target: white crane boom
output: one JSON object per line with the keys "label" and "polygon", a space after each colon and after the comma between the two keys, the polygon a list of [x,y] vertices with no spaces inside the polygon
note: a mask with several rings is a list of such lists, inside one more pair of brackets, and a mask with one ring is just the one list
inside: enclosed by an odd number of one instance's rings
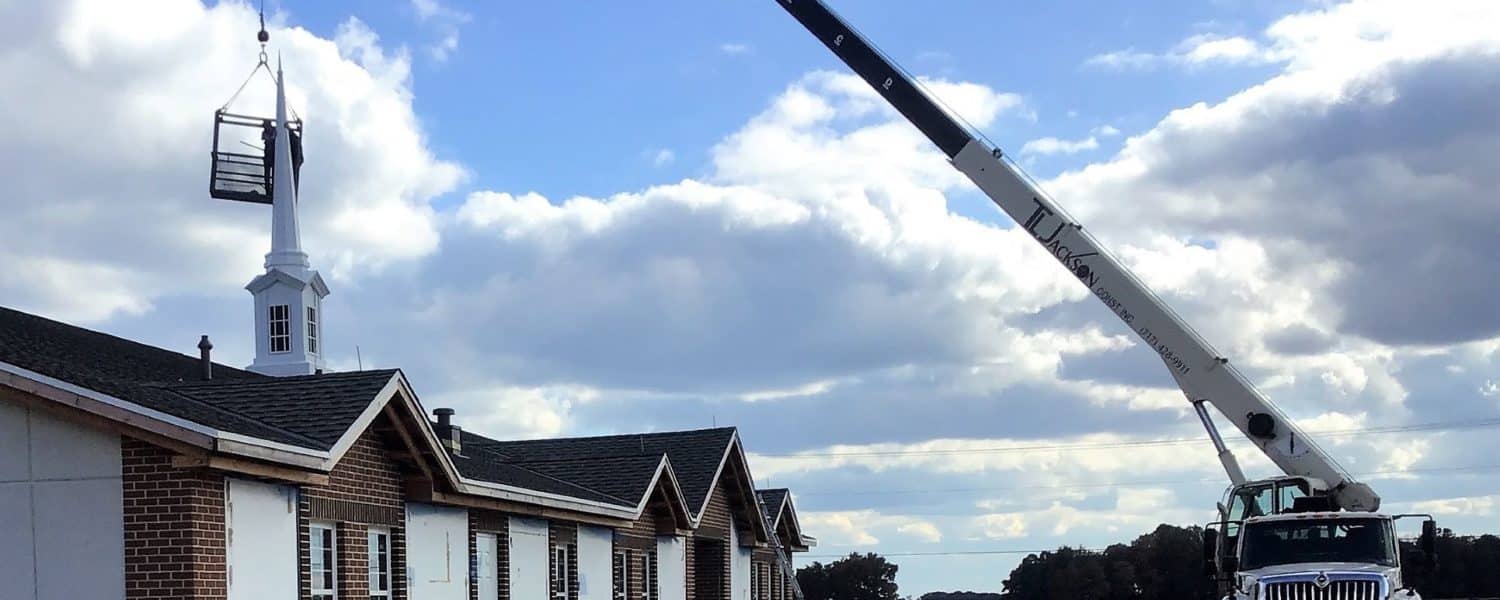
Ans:
{"label": "white crane boom", "polygon": [[776,0],[780,4],[942,150],[959,170],[1074,275],[1149,347],[1160,356],[1179,387],[1198,412],[1234,485],[1244,484],[1244,476],[1217,433],[1202,403],[1213,405],[1288,475],[1312,478],[1326,485],[1324,491],[1340,509],[1376,512],[1381,500],[1369,486],[1359,483],[1266,398],[1078,223],[1071,221],[1053,201],[1003,157],[1002,153],[965,128],[924,92],[914,80],[877,51],[820,0]]}

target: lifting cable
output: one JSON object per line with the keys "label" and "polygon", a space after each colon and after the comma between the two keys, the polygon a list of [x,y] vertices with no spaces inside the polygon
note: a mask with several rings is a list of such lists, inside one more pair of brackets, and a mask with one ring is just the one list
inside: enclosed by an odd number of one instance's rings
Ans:
{"label": "lifting cable", "polygon": [[[265,26],[264,11],[264,0],[262,0],[259,13],[260,28],[257,33],[256,38],[260,45],[257,64],[253,67],[251,72],[227,101],[221,106],[220,111],[226,111],[255,77],[257,73],[263,70],[272,80],[274,84],[277,80],[275,73],[271,71],[268,61],[267,45],[270,36]],[[294,109],[287,107],[292,114],[293,120],[300,120],[300,115],[297,115]]]}

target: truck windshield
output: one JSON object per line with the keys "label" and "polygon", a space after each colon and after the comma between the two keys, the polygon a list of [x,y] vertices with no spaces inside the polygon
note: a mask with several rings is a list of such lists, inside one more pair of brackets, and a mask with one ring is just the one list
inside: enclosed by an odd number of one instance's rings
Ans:
{"label": "truck windshield", "polygon": [[1396,566],[1395,541],[1388,522],[1380,519],[1341,519],[1300,519],[1247,523],[1245,527],[1240,557],[1241,569],[1248,570],[1279,565],[1320,562],[1349,562]]}

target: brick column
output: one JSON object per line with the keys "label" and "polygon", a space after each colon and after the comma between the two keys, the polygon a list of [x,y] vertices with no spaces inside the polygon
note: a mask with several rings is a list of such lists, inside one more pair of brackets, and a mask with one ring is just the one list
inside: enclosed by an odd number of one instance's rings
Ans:
{"label": "brick column", "polygon": [[392,596],[393,600],[408,600],[408,590],[406,576],[406,542],[404,532],[404,527],[391,527],[391,566]]}
{"label": "brick column", "polygon": [[172,465],[173,452],[127,437],[122,437],[122,496],[124,544],[125,596],[127,600],[173,600],[185,598],[208,600],[221,600],[227,597],[226,531],[225,526],[225,482],[221,475],[206,470],[177,468]]}
{"label": "brick column", "polygon": [[367,597],[369,593],[368,527],[364,524],[350,523],[338,523],[336,527],[336,546],[337,584],[339,597],[352,599]]}

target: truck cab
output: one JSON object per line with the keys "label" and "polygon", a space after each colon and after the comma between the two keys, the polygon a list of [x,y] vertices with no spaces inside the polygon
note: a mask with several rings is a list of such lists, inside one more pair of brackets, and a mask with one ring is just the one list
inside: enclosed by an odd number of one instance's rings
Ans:
{"label": "truck cab", "polygon": [[1235,598],[1259,600],[1301,599],[1382,600],[1393,597],[1420,598],[1402,582],[1399,551],[1392,518],[1368,513],[1314,512],[1253,517],[1242,522],[1238,543],[1238,565],[1234,578]]}
{"label": "truck cab", "polygon": [[1436,532],[1434,523],[1428,515],[1400,515],[1339,511],[1326,506],[1316,480],[1299,477],[1281,477],[1234,487],[1227,494],[1228,505],[1220,504],[1222,521],[1205,530],[1205,556],[1207,569],[1217,576],[1224,598],[1236,600],[1375,600],[1420,598],[1411,583],[1403,580],[1400,547],[1395,527],[1397,518],[1424,517],[1421,544],[1425,563],[1431,565]]}

